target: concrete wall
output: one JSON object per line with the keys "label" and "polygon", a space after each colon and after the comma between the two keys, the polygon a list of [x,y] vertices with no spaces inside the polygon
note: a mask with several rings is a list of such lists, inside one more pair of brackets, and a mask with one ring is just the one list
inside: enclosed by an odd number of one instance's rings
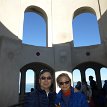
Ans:
{"label": "concrete wall", "polygon": [[[34,62],[40,62],[48,65],[56,71],[67,71],[71,72],[73,68],[74,68],[79,64],[87,62],[96,62],[101,64],[107,66],[107,62],[106,64],[107,58],[107,54],[105,50],[105,45],[99,45],[86,47],[76,48],[71,47],[70,43],[68,43],[56,45],[55,44],[53,48],[38,47],[27,45],[22,45],[20,40],[16,40],[5,37],[1,37],[0,42],[0,65],[0,85],[1,83],[0,91],[0,95],[1,95],[0,99],[0,103],[2,107],[6,107],[10,105],[18,103],[18,96],[19,90],[18,86],[19,82],[19,73],[21,68],[27,64]],[[38,57],[35,53],[40,52],[40,54]],[[87,52],[91,54],[87,56],[86,54]]]}
{"label": "concrete wall", "polygon": [[71,55],[72,67],[74,68],[79,64],[81,64],[87,62],[93,62],[98,63],[102,65],[107,66],[106,62],[107,64],[107,53],[105,49],[107,47],[103,44],[100,45],[90,46],[83,47],[71,48],[71,52],[72,50]]}
{"label": "concrete wall", "polygon": [[[40,0],[32,0],[34,1],[30,0],[29,1],[23,0],[15,0],[17,1],[12,0],[8,1],[10,0],[0,0],[0,20],[4,26],[14,34],[17,36],[18,36],[18,38],[22,40],[23,34],[23,29],[24,17],[24,13],[27,7],[28,8],[29,6],[33,6],[41,8],[43,11],[44,9],[44,13],[45,11],[48,17],[48,23],[47,27],[49,31],[47,33],[48,36],[49,34],[48,39],[48,46],[52,46],[52,20],[50,19],[52,19],[51,15],[52,17],[51,8],[51,0],[44,0],[46,1]],[[38,11],[38,9],[35,10]],[[12,17],[9,17],[10,16]]]}
{"label": "concrete wall", "polygon": [[[53,0],[44,0],[46,1],[40,0],[31,0],[27,1],[23,0],[4,0],[0,0],[0,20],[4,26],[19,38],[22,39],[23,35],[23,30],[24,14],[25,10],[30,6],[35,6],[35,12],[36,10],[38,11],[37,7],[41,8],[46,13],[47,17],[47,26],[48,46],[51,47],[53,43],[54,44],[57,44],[62,43],[69,42],[73,40],[72,23],[73,18],[74,16],[74,12],[78,9],[84,7],[88,7],[92,8],[95,12],[96,16],[98,20],[101,18],[100,14],[100,10],[102,15],[105,13],[106,9],[106,0],[102,1],[96,0],[87,1],[81,0],[82,1],[74,0],[67,1],[63,0],[57,0],[59,1]],[[101,3],[100,5],[98,4]],[[10,16],[12,17],[9,17]]]}
{"label": "concrete wall", "polygon": [[[54,52],[53,48],[39,47],[32,46],[28,45],[24,45],[24,43],[20,48],[20,53],[17,57],[17,61],[19,68],[21,68],[25,65],[33,62],[37,62],[44,63],[52,67],[53,69],[54,67]],[[36,54],[38,51],[40,54],[38,57]]]}
{"label": "concrete wall", "polygon": [[[63,70],[71,72],[77,65],[82,63],[89,62],[96,62],[101,64],[105,66],[107,66],[107,54],[106,47],[107,49],[106,34],[107,23],[107,5],[106,7],[107,1],[105,0],[87,0],[89,1],[84,0],[78,1],[80,0],[72,0],[68,1],[62,0],[27,0],[29,1],[23,0],[0,0],[0,107],[6,107],[13,104],[18,103],[19,75],[20,69],[27,64],[34,62],[40,62],[48,65],[56,71],[60,71]],[[74,48],[72,44],[71,45],[73,38],[72,25],[72,21],[74,17],[83,12],[91,12],[95,14],[99,23],[100,37],[101,35],[102,44],[94,46],[82,47]],[[46,14],[47,22],[47,26],[48,46],[50,47],[39,47],[22,44],[22,41],[21,41],[23,33],[23,29],[24,13],[25,11],[29,6],[34,7],[36,12],[36,10],[40,9],[39,11],[45,16]],[[38,57],[36,54],[38,51],[40,54]]]}
{"label": "concrete wall", "polygon": [[16,41],[12,39],[5,37],[0,37],[0,85],[1,83],[0,90],[0,107],[6,107],[10,105],[14,104],[18,102],[18,96],[19,84],[18,86],[19,82],[18,82],[19,80],[19,68],[17,67],[17,63],[15,59],[15,58],[17,55],[19,50],[18,49],[18,41]]}
{"label": "concrete wall", "polygon": [[[0,96],[1,94],[0,101],[0,106],[2,107],[6,107],[15,104],[17,104],[19,100],[19,73],[21,68],[27,64],[34,62],[39,62],[47,64],[49,66],[51,66],[51,68],[54,68],[54,53],[53,48],[37,47],[22,44],[20,40],[11,39],[7,37],[3,36],[1,36],[0,39],[0,85],[1,83],[0,90]],[[38,51],[40,54],[38,57],[36,54]]]}
{"label": "concrete wall", "polygon": [[107,32],[106,27],[107,29],[107,22],[106,24],[107,20],[107,1],[105,0],[101,1],[103,0],[99,0],[100,11],[101,17],[98,21],[99,25],[100,33],[102,41],[104,44],[107,40]]}
{"label": "concrete wall", "polygon": [[[52,8],[53,21],[52,19],[53,24],[53,44],[57,44],[62,43],[69,42],[73,40],[73,32],[72,23],[74,15],[74,12],[78,9],[84,7],[92,7],[90,8],[94,9],[95,13],[96,13],[96,17],[98,18],[100,17],[99,13],[99,9],[97,0],[93,0],[89,1],[89,0],[88,1],[84,0],[79,1],[77,0],[69,0],[71,1],[60,0],[56,1],[58,0],[53,0],[52,5],[53,3]],[[79,12],[82,13],[82,12],[83,11]],[[87,11],[88,13],[88,10]]]}

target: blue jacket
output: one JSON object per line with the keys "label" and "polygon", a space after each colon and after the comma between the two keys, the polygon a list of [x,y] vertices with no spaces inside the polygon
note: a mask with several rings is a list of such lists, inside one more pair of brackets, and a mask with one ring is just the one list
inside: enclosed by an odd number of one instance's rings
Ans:
{"label": "blue jacket", "polygon": [[60,102],[61,107],[90,107],[88,105],[87,99],[86,101],[86,96],[83,96],[85,95],[80,92],[75,92],[74,94],[74,88],[71,87],[71,94],[69,98],[68,105],[68,106],[66,104],[63,98],[62,91],[59,92],[56,97],[55,104],[59,104]]}
{"label": "blue jacket", "polygon": [[55,107],[55,105],[54,105],[56,93],[54,92],[49,92],[48,97],[47,96],[46,92],[44,90],[38,89],[36,91],[32,92],[27,96],[26,95],[24,107]]}

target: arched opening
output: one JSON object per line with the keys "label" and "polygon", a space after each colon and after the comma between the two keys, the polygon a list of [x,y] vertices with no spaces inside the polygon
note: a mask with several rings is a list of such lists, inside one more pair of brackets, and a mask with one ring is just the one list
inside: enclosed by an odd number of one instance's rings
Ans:
{"label": "arched opening", "polygon": [[[40,84],[38,83],[39,81],[38,82],[39,77],[38,79],[39,74],[42,69],[47,69],[51,71],[53,75],[53,79],[54,79],[53,81],[55,81],[55,72],[54,71],[49,65],[42,63],[38,62],[35,62],[27,64],[20,69],[21,73],[22,77],[21,75],[20,89],[21,90],[20,95],[22,95],[23,96],[26,92],[26,90],[30,91],[29,90],[34,87],[35,90],[38,86]],[[26,85],[29,85],[25,83],[33,83],[32,87],[31,86],[28,90],[27,87],[30,87]],[[53,84],[52,89],[55,90],[55,84]]]}
{"label": "arched opening", "polygon": [[98,24],[97,19],[95,15],[94,10],[93,10],[89,8],[80,8],[82,9],[78,9],[74,14],[74,19],[72,24],[73,26],[73,37],[74,47],[88,46],[92,45],[96,45],[101,43],[100,37]]}
{"label": "arched opening", "polygon": [[90,68],[87,68],[85,72],[87,84],[89,84],[89,76],[93,76],[93,80],[97,81],[96,80],[96,78],[94,69]]}
{"label": "arched opening", "polygon": [[78,81],[81,81],[81,77],[80,70],[78,69],[74,69],[72,73],[73,73],[73,86],[75,87],[76,86]]}
{"label": "arched opening", "polygon": [[103,87],[105,79],[106,81],[107,79],[107,68],[106,67],[102,67],[100,70],[101,77],[102,87]]}
{"label": "arched opening", "polygon": [[81,80],[86,79],[86,80],[88,84],[90,83],[89,80],[89,76],[93,76],[93,80],[95,80],[99,89],[101,89],[101,80],[100,75],[101,77],[100,73],[100,69],[105,66],[101,64],[96,62],[85,62],[80,64],[79,64],[73,69],[79,69],[81,72]]}
{"label": "arched opening", "polygon": [[25,92],[31,92],[31,88],[34,88],[34,81],[35,75],[33,70],[29,69],[26,71],[26,83]]}
{"label": "arched opening", "polygon": [[47,20],[45,12],[41,9],[36,7],[29,7],[25,10],[24,17],[24,21],[23,34],[23,38],[22,43],[36,46],[42,46],[46,47],[47,45],[47,35],[46,37],[47,33],[47,27],[46,27],[47,25],[46,18]]}

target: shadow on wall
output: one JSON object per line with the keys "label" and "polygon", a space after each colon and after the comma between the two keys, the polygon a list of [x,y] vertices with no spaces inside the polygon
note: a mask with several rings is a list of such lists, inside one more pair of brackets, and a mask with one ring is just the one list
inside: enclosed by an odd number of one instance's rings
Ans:
{"label": "shadow on wall", "polygon": [[15,39],[19,40],[17,39],[19,38],[15,35],[9,30],[0,22],[0,36],[3,36]]}
{"label": "shadow on wall", "polygon": [[104,44],[107,40],[107,9],[98,21],[100,33],[101,39]]}

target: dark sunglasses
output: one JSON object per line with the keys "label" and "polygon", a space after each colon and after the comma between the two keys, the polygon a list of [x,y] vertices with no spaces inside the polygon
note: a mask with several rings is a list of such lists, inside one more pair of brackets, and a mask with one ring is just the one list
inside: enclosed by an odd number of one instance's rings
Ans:
{"label": "dark sunglasses", "polygon": [[65,85],[69,84],[70,81],[67,81],[63,82],[59,82],[59,85],[62,85],[67,84]]}
{"label": "dark sunglasses", "polygon": [[45,79],[50,80],[53,79],[49,76],[50,77],[45,77],[43,76],[39,79],[43,80],[47,80]]}

